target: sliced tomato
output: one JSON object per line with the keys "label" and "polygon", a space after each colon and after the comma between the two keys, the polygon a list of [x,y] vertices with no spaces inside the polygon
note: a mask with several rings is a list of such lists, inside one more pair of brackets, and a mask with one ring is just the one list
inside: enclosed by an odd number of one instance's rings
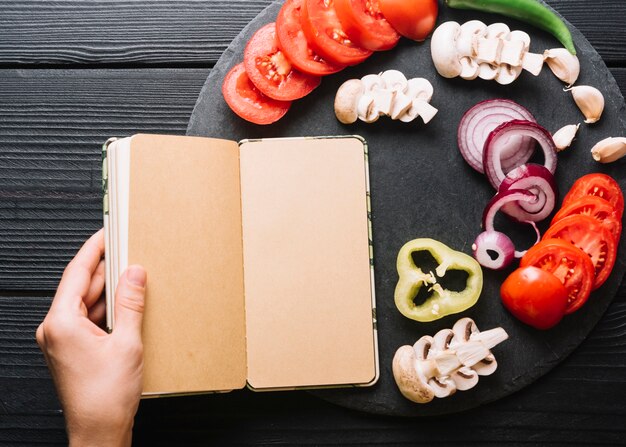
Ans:
{"label": "sliced tomato", "polygon": [[335,73],[345,68],[345,66],[331,63],[325,60],[314,52],[308,43],[301,26],[301,11],[304,0],[286,0],[279,12],[276,22],[276,31],[279,47],[295,67],[302,72],[317,76],[323,76]]}
{"label": "sliced tomato", "polygon": [[579,214],[587,215],[596,219],[610,230],[616,242],[620,239],[622,226],[621,219],[618,218],[614,207],[607,201],[597,196],[582,196],[564,205],[553,218],[551,225],[567,216]]}
{"label": "sliced tomato", "polygon": [[591,292],[595,277],[595,270],[590,257],[580,249],[569,242],[559,239],[544,239],[529,249],[520,261],[520,267],[534,266],[551,273],[558,278],[567,290],[568,294],[567,306],[565,312],[567,314],[574,312],[586,302]]}
{"label": "sliced tomato", "polygon": [[399,34],[412,40],[423,41],[432,31],[435,25],[438,13],[438,0],[379,0],[380,4],[380,10],[386,19]]}
{"label": "sliced tomato", "polygon": [[373,51],[379,51],[391,49],[396,45],[401,37],[383,16],[380,11],[378,0],[335,0],[335,9],[342,28],[350,39],[362,48]]}
{"label": "sliced tomato", "polygon": [[572,186],[570,190],[565,197],[563,201],[563,206],[572,202],[580,197],[589,195],[599,197],[609,202],[615,209],[618,218],[620,221],[624,210],[624,198],[620,187],[616,181],[611,177],[602,173],[592,173],[580,177]]}
{"label": "sliced tomato", "polygon": [[320,84],[320,77],[303,73],[293,68],[291,63],[278,46],[275,23],[271,22],[260,29],[251,38],[244,51],[244,64],[247,74],[254,85],[265,95],[276,100],[287,101],[303,98]]}
{"label": "sliced tomato", "polygon": [[349,38],[343,29],[335,11],[334,0],[304,0],[301,16],[301,23],[303,31],[312,49],[326,60],[336,64],[345,65],[355,65],[362,62],[370,56],[372,52],[359,46]]}
{"label": "sliced tomato", "polygon": [[541,240],[553,238],[562,239],[573,244],[584,252],[589,255],[594,266],[595,274],[595,279],[592,288],[594,290],[601,286],[605,282],[609,276],[615,263],[617,246],[610,230],[595,219],[585,215],[579,214],[565,217],[549,227]]}
{"label": "sliced tomato", "polygon": [[240,63],[231,69],[224,79],[222,86],[222,92],[226,102],[234,113],[246,120],[256,124],[270,124],[276,121],[286,114],[292,102],[278,101],[270,98],[261,93],[252,83],[248,77],[243,63]]}

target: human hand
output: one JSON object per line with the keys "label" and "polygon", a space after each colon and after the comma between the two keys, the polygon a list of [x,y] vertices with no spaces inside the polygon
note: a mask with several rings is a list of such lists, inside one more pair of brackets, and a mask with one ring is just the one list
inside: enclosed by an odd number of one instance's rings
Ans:
{"label": "human hand", "polygon": [[116,292],[115,307],[115,330],[110,335],[100,327],[105,315],[105,303],[102,295],[105,279],[104,256],[104,233],[101,229],[87,241],[66,268],[47,316],[37,329],[36,338],[50,370],[64,411],[70,445],[103,445],[110,446],[131,444],[133,420],[138,407],[142,386],[143,360],[143,346],[141,338],[146,276],[145,270],[139,266],[129,266],[120,279]]}

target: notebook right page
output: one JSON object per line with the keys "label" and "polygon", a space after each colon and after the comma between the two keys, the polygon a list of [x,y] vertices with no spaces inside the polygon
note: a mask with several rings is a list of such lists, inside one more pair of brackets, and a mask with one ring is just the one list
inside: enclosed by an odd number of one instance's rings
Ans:
{"label": "notebook right page", "polygon": [[240,147],[247,347],[248,359],[248,384],[255,389],[268,389],[360,384],[367,384],[377,379],[377,359],[369,242],[365,143],[357,137],[340,138],[311,138],[271,139],[242,142]]}

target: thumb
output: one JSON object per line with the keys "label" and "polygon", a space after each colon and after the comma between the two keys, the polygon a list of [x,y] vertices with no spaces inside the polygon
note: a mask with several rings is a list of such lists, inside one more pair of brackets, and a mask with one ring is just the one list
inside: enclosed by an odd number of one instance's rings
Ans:
{"label": "thumb", "polygon": [[141,332],[144,308],[145,292],[145,287],[147,275],[143,267],[136,265],[131,265],[126,270],[121,277],[116,290],[115,299],[115,331],[130,333],[134,336],[141,337]]}

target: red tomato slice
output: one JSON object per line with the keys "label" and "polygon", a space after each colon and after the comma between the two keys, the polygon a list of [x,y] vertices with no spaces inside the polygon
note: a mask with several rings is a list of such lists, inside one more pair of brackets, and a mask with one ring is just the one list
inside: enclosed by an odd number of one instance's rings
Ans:
{"label": "red tomato slice", "polygon": [[599,173],[592,173],[581,177],[573,184],[570,190],[565,197],[563,201],[563,207],[580,197],[589,195],[596,196],[608,201],[615,209],[618,218],[620,221],[624,210],[624,198],[620,187],[616,181],[611,177],[605,174]]}
{"label": "red tomato slice", "polygon": [[616,242],[620,239],[622,224],[613,206],[607,201],[597,196],[582,196],[577,199],[571,200],[559,210],[552,220],[551,225],[567,216],[579,214],[587,215],[596,219],[610,230]]}
{"label": "red tomato slice", "polygon": [[242,62],[231,69],[224,79],[222,86],[222,92],[226,102],[234,113],[246,120],[256,124],[270,124],[276,121],[286,114],[292,102],[277,101],[262,94],[249,79]]}
{"label": "red tomato slice", "polygon": [[383,16],[380,11],[378,0],[335,0],[335,9],[338,18],[344,31],[351,40],[361,47],[373,51],[379,51],[391,49],[396,45],[401,37]]}
{"label": "red tomato slice", "polygon": [[438,13],[438,0],[379,0],[380,4],[380,10],[385,18],[398,33],[410,39],[420,41],[425,40],[434,28]]}
{"label": "red tomato slice", "polygon": [[520,268],[531,265],[551,273],[558,278],[567,290],[568,294],[567,306],[565,310],[566,314],[572,313],[581,307],[587,300],[591,292],[595,277],[595,269],[589,256],[574,245],[561,239],[544,239],[529,249],[520,261]]}
{"label": "red tomato slice", "polygon": [[287,101],[303,98],[321,83],[319,77],[302,73],[293,68],[291,63],[278,46],[275,23],[271,22],[260,29],[251,38],[244,51],[244,63],[245,69],[252,83],[265,95],[276,100]]}
{"label": "red tomato slice", "polygon": [[595,270],[595,279],[592,289],[594,290],[601,286],[606,280],[611,272],[615,262],[617,249],[615,241],[609,229],[601,224],[597,219],[584,215],[580,214],[565,217],[549,227],[541,240],[553,238],[562,239],[571,243],[590,256]]}
{"label": "red tomato slice", "polygon": [[279,46],[287,57],[297,69],[305,73],[317,76],[322,76],[332,74],[341,70],[346,66],[333,64],[325,60],[315,53],[309,45],[302,30],[301,21],[301,11],[304,0],[286,0],[281,9],[276,20],[276,30]]}
{"label": "red tomato slice", "polygon": [[370,56],[372,52],[360,47],[348,38],[342,27],[335,10],[333,0],[304,0],[301,16],[301,23],[303,31],[312,49],[325,59],[333,63],[343,65],[355,65],[362,62]]}
{"label": "red tomato slice", "polygon": [[521,321],[538,329],[548,329],[557,324],[562,318],[566,308],[568,295],[567,290],[556,276],[542,269],[532,266],[517,268],[503,283],[500,290],[502,303],[513,315]]}

